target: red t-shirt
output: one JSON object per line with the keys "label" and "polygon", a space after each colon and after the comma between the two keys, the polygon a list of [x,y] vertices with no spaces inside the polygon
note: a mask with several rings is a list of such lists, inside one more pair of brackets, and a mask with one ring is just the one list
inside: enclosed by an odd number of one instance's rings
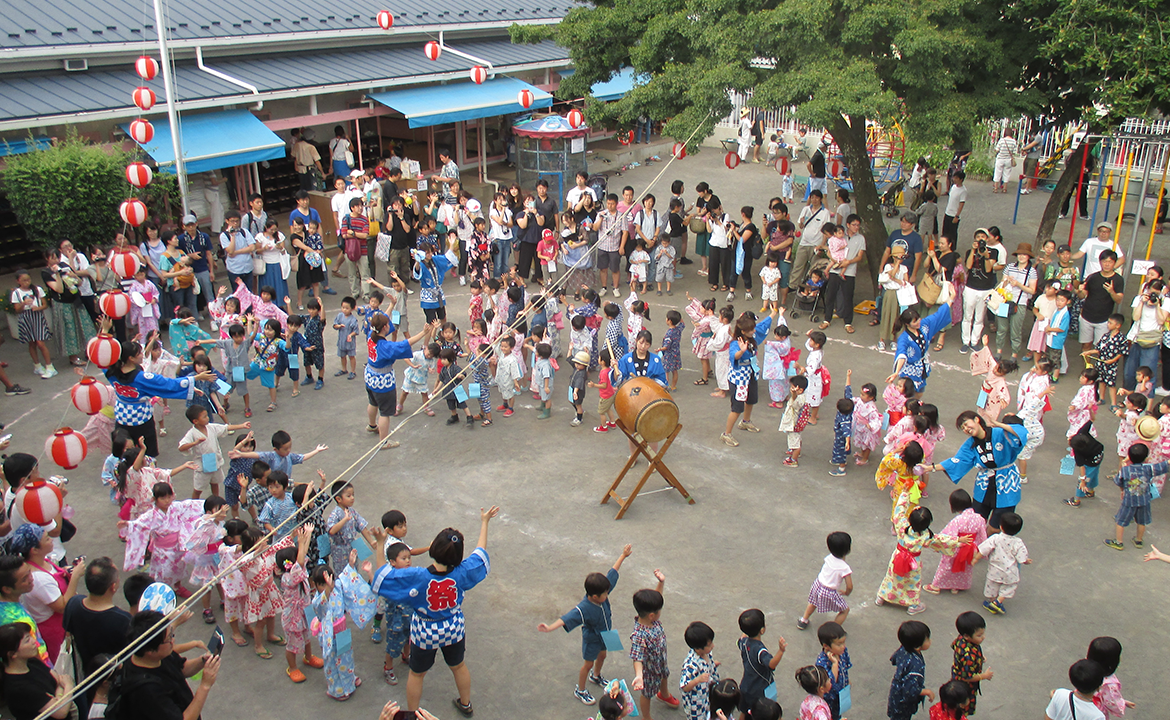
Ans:
{"label": "red t-shirt", "polygon": [[603,367],[600,371],[598,384],[600,385],[599,394],[599,398],[606,399],[613,397],[616,392],[611,381],[612,368],[607,368]]}

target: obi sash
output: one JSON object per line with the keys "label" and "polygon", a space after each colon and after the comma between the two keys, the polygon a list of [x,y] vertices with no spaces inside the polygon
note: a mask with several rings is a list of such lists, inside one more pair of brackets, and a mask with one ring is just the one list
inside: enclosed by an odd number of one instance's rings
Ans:
{"label": "obi sash", "polygon": [[952,568],[952,572],[964,572],[968,570],[974,558],[975,546],[974,541],[975,533],[960,533],[959,538],[969,538],[973,541],[960,546],[953,559]]}
{"label": "obi sash", "polygon": [[921,551],[916,552],[912,552],[900,544],[897,547],[893,562],[893,571],[896,576],[905,576],[918,567],[918,562],[916,558],[921,554]]}

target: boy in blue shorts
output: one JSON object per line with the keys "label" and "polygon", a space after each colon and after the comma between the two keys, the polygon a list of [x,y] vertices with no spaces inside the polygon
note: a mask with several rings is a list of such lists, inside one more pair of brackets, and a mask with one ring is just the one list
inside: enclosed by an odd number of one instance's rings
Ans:
{"label": "boy in blue shorts", "polygon": [[573,695],[586,705],[593,705],[597,701],[586,689],[586,679],[604,688],[608,681],[600,674],[607,655],[602,632],[612,631],[611,609],[608,597],[618,581],[621,565],[632,552],[632,546],[627,544],[612,567],[606,574],[590,573],[585,580],[585,598],[553,624],[540,623],[537,629],[542,632],[549,632],[562,627],[568,632],[579,626],[582,628],[582,651],[584,662],[580,670],[578,682]]}

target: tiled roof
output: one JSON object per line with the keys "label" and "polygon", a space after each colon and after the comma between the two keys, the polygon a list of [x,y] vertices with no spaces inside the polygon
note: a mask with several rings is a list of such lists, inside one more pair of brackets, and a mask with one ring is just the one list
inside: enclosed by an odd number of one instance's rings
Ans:
{"label": "tiled roof", "polygon": [[[471,23],[504,22],[545,19],[558,21],[572,6],[573,0],[443,0],[439,3],[422,3],[411,0],[387,0],[373,4],[364,0],[249,0],[245,3],[222,0],[171,0],[166,6],[168,26],[173,40],[243,38],[327,31],[353,31],[368,28],[374,33],[380,33],[374,14],[383,9],[393,12],[396,27],[449,25],[454,27]],[[0,48],[28,48],[77,45],[138,43],[158,40],[151,0],[6,0],[0,3]]]}
{"label": "tiled roof", "polygon": [[[206,58],[207,65],[251,84],[264,93],[304,89],[306,95],[318,87],[364,84],[367,89],[397,84],[393,81],[411,77],[425,83],[426,76],[468,69],[473,63],[446,52],[436,62],[425,58],[420,44],[363,49],[360,56],[341,57],[337,52],[283,54],[226,59]],[[129,64],[124,69],[10,76],[0,82],[0,122],[133,108],[130,94],[140,82]],[[567,62],[568,52],[551,42],[532,45],[515,45],[503,40],[454,44],[460,50],[486,59],[500,69],[528,65],[554,65]],[[178,102],[225,98],[224,104],[247,102],[250,94],[238,87],[199,70],[194,63],[181,63],[175,68],[175,88]],[[149,83],[160,98],[153,112],[163,112],[161,79]]]}

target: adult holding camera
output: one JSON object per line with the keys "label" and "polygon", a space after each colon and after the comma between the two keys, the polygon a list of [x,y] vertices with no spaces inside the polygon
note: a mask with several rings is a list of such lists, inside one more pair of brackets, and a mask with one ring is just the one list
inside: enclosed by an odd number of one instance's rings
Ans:
{"label": "adult holding camera", "polygon": [[809,268],[816,256],[816,251],[824,245],[821,227],[830,220],[831,214],[823,205],[823,190],[813,189],[809,194],[809,203],[799,214],[796,227],[800,237],[793,261],[788,286],[790,290],[798,290],[805,278]]}
{"label": "adult holding camera", "polygon": [[225,254],[225,265],[228,275],[229,287],[237,287],[237,279],[242,279],[247,287],[253,287],[253,255],[256,249],[254,237],[245,229],[241,227],[241,216],[238,211],[232,210],[225,215],[225,226],[220,235],[220,245]]}
{"label": "adult holding camera", "polygon": [[[720,205],[708,206],[706,221],[709,238],[709,272],[708,279],[712,293],[718,290],[728,293],[728,301],[735,297],[729,289],[733,281],[734,269],[734,261],[731,246],[731,238],[736,231],[736,225],[724,211]],[[723,283],[720,287],[720,277]]]}
{"label": "adult holding camera", "polygon": [[20,599],[30,615],[36,622],[47,650],[49,662],[55,663],[65,637],[63,616],[66,605],[76,594],[84,571],[78,568],[85,558],[79,558],[68,568],[60,567],[50,559],[53,549],[53,540],[40,525],[28,523],[18,528],[8,540],[8,551],[23,557],[31,572],[33,588]]}
{"label": "adult holding camera", "polygon": [[1133,323],[1130,333],[1132,341],[1129,354],[1126,359],[1124,381],[1124,388],[1132,390],[1136,384],[1136,370],[1141,367],[1149,368],[1152,377],[1156,376],[1157,367],[1162,343],[1162,329],[1170,315],[1170,301],[1165,298],[1164,282],[1160,279],[1154,279],[1148,283],[1145,289],[1135,297],[1131,305]]}
{"label": "adult holding camera", "polygon": [[[121,681],[120,717],[126,720],[197,720],[216,680],[220,664],[220,655],[207,653],[198,658],[187,659],[175,651],[174,628],[169,625],[152,630],[165,616],[155,611],[141,611],[134,617],[129,634],[130,643],[143,643],[123,665]],[[196,691],[192,692],[187,680],[202,670],[202,677]]]}
{"label": "adult holding camera", "polygon": [[989,296],[998,283],[997,272],[1004,267],[1002,245],[989,245],[990,234],[987,229],[979,228],[975,233],[971,248],[966,255],[967,280],[963,293],[963,316],[960,329],[962,344],[959,353],[966,354],[977,349],[982,337],[985,313]]}

